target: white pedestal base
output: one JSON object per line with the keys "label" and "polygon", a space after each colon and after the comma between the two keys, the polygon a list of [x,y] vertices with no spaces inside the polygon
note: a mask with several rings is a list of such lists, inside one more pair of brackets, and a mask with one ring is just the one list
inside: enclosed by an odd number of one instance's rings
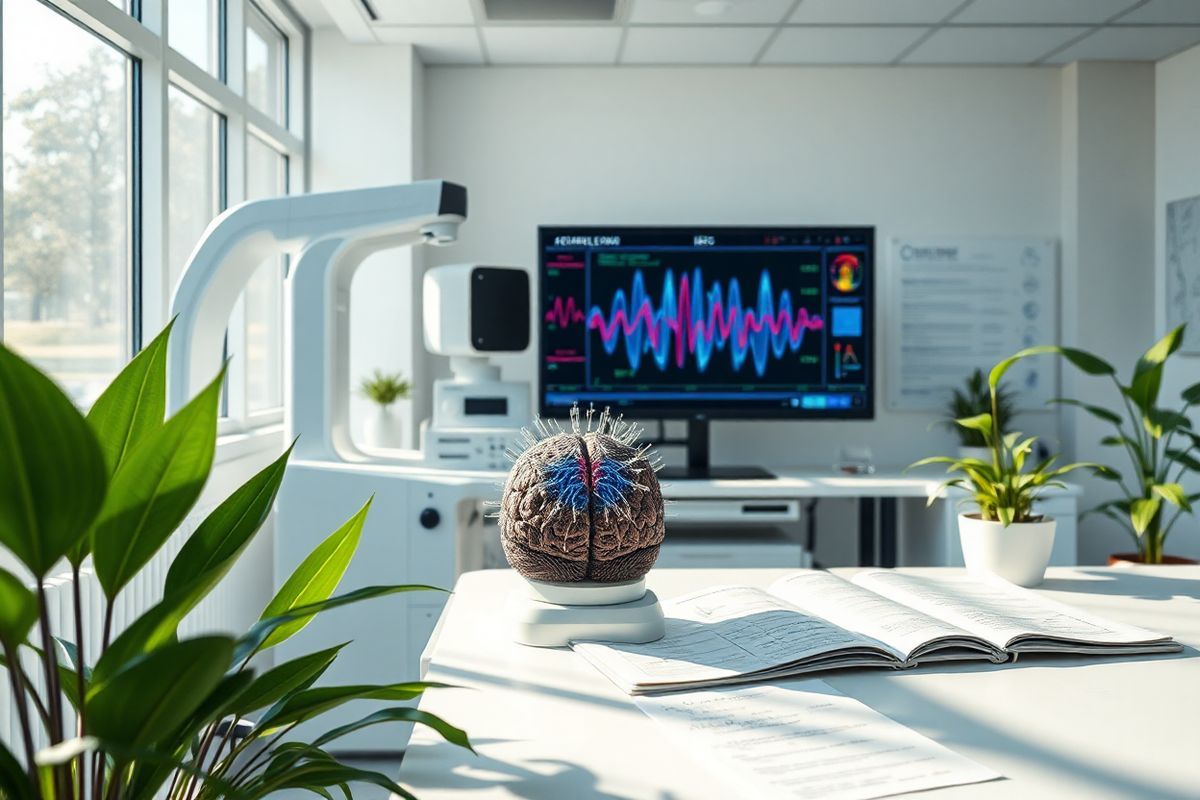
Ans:
{"label": "white pedestal base", "polygon": [[645,580],[616,584],[590,583],[562,584],[527,581],[522,591],[511,598],[509,611],[513,624],[515,641],[526,645],[542,647],[564,646],[575,640],[594,640],[614,642],[644,643],[660,639],[665,633],[665,620],[657,595],[645,588]]}

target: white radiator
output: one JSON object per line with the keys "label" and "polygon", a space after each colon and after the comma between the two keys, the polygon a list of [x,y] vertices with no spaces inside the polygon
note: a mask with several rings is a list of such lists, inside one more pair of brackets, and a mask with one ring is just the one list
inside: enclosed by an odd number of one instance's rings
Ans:
{"label": "white radiator", "polygon": [[[185,638],[208,632],[242,633],[264,605],[263,590],[272,584],[268,555],[266,571],[244,568],[255,566],[238,564],[180,625],[180,637]],[[155,556],[119,595],[114,609],[113,638],[162,598],[162,587],[171,563],[185,541],[214,506],[196,509]],[[105,603],[102,588],[88,565],[81,570],[83,631],[85,659],[93,665],[101,645]],[[47,598],[53,635],[75,642],[75,620],[72,589],[72,575],[69,571],[47,582]],[[0,737],[11,752],[23,761],[19,723],[10,678],[4,670],[0,670]],[[26,675],[42,697],[46,697],[44,672],[35,655],[25,647],[22,658]],[[36,710],[31,706],[29,711],[35,730],[35,749],[49,744],[35,718]],[[75,720],[69,703],[64,699],[68,736],[74,728]],[[251,548],[269,544],[269,521]],[[36,627],[31,640],[41,643]]]}

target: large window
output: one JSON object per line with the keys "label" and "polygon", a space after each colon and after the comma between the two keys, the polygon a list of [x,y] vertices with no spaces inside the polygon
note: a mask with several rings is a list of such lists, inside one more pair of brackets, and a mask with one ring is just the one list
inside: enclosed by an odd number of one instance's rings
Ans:
{"label": "large window", "polygon": [[[306,167],[303,133],[305,29],[283,0],[3,0],[2,128],[3,290],[0,339],[46,369],[85,407],[138,347],[170,319],[172,292],[203,231],[220,211],[245,201],[304,190]],[[231,360],[224,431],[240,430],[281,420],[283,259],[261,264],[231,316],[226,344]]]}
{"label": "large window", "polygon": [[53,374],[80,404],[89,404],[130,355],[130,245],[130,57],[35,0],[3,0],[3,340]]}

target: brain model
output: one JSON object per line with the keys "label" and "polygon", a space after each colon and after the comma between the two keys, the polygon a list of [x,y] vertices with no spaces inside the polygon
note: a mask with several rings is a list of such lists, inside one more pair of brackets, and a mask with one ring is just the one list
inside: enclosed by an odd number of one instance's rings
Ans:
{"label": "brain model", "polygon": [[665,533],[663,499],[648,447],[635,444],[640,431],[605,411],[595,422],[590,411],[583,424],[576,408],[569,430],[539,420],[536,433],[526,432],[526,449],[516,458],[502,493],[499,520],[503,548],[510,565],[526,578],[539,581],[566,583],[585,581],[611,583],[637,580],[646,574],[655,561]]}

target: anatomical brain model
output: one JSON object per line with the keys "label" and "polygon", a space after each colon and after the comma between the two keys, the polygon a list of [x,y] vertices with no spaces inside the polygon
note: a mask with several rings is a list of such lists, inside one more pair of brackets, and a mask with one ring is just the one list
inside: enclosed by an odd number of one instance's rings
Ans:
{"label": "anatomical brain model", "polygon": [[641,431],[604,411],[595,419],[590,411],[582,422],[577,408],[572,411],[570,428],[539,420],[535,432],[525,431],[526,449],[517,457],[504,487],[499,516],[503,548],[510,565],[529,580],[566,583],[586,581],[612,583],[640,579],[652,567],[664,537],[663,499],[648,446],[635,443]]}

